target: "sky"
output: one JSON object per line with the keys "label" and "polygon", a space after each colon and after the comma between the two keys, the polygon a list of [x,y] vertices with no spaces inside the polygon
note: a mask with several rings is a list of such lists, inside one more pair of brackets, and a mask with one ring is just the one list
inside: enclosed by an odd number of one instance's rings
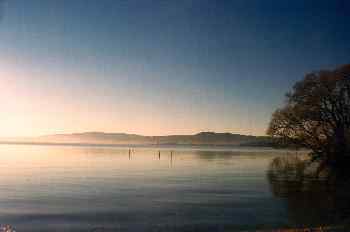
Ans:
{"label": "sky", "polygon": [[193,134],[202,131],[228,132],[244,134],[264,135],[272,112],[283,104],[285,93],[308,72],[324,69],[331,69],[350,62],[350,2],[345,0],[314,1],[310,0],[281,1],[269,0],[239,0],[235,1],[179,0],[174,1],[138,0],[4,0],[1,5],[0,32],[0,137],[35,136],[47,134],[91,131],[120,132],[148,135]]}

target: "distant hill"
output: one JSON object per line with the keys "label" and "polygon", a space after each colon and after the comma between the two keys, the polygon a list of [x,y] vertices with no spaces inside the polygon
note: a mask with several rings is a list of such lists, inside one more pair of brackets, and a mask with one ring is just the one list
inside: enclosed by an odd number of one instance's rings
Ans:
{"label": "distant hill", "polygon": [[131,144],[140,145],[194,145],[221,145],[244,146],[272,146],[272,138],[265,136],[250,136],[237,134],[227,133],[202,132],[192,135],[180,135],[158,136],[146,136],[134,134],[118,133],[90,132],[86,132],[85,133],[59,134],[49,135],[31,138],[12,139],[6,141],[13,143],[19,143],[23,142],[28,143],[65,143],[84,144],[119,145],[123,144],[127,145]]}

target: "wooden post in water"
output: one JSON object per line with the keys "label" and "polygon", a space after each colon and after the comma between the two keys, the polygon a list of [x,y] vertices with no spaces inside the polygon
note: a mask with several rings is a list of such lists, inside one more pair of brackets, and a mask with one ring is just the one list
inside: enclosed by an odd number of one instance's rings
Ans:
{"label": "wooden post in water", "polygon": [[129,161],[131,158],[131,149],[129,147]]}
{"label": "wooden post in water", "polygon": [[158,151],[159,161],[160,159],[160,151]]}
{"label": "wooden post in water", "polygon": [[171,151],[170,156],[170,165],[172,168],[173,158],[173,151]]}

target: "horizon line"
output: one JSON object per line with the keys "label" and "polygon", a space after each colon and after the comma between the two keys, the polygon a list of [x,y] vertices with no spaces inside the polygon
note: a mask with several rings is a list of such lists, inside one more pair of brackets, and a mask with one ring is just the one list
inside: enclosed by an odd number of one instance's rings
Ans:
{"label": "horizon line", "polygon": [[268,136],[266,135],[262,135],[244,134],[231,132],[227,132],[207,131],[200,131],[190,134],[173,134],[153,135],[147,135],[135,133],[121,132],[115,132],[95,131],[83,131],[81,132],[75,132],[59,133],[45,134],[29,136],[20,136],[22,135],[16,136],[0,136],[0,139],[7,138],[7,139],[12,138],[35,138],[48,136],[63,135],[72,135],[93,133],[108,134],[117,134],[134,135],[148,137],[154,137],[173,136],[190,136],[197,135],[203,133],[225,134],[240,135],[244,136],[263,137]]}

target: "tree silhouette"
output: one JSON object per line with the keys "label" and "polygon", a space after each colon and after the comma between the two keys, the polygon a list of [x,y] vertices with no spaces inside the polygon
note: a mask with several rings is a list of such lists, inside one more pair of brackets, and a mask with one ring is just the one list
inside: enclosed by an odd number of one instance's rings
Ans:
{"label": "tree silhouette", "polygon": [[349,148],[350,128],[350,64],[331,71],[325,70],[311,73],[306,75],[304,79],[295,84],[292,91],[286,95],[287,100],[285,106],[275,111],[272,116],[267,132],[271,136],[284,139],[284,141],[292,142],[305,147],[311,149],[311,156],[313,161],[318,160],[320,163],[318,172],[326,168],[333,171],[344,173],[347,169],[347,165],[350,164]]}

